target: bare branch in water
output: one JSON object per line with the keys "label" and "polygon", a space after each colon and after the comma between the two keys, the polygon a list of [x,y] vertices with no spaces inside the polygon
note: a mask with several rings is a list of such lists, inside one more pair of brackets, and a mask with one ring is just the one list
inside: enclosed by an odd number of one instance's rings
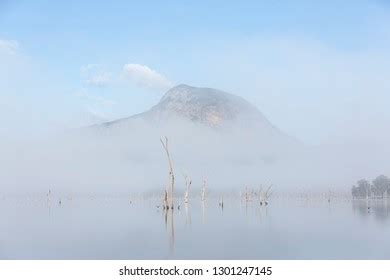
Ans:
{"label": "bare branch in water", "polygon": [[172,210],[173,208],[173,204],[174,186],[175,178],[173,170],[173,164],[170,156],[168,143],[168,139],[169,138],[165,137],[163,142],[163,139],[160,139],[160,141],[166,153],[168,161],[168,168],[169,166],[168,175],[169,173],[168,178],[169,183],[167,187],[167,191],[169,200],[168,205]]}

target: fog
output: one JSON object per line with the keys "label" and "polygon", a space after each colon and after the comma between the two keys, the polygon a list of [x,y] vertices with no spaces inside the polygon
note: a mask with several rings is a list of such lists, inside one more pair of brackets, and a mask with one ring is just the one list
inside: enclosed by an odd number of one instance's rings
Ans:
{"label": "fog", "polygon": [[[46,66],[44,58],[33,56],[32,49],[15,40],[0,38],[0,116],[3,122],[0,131],[0,193],[26,194],[53,191],[65,193],[86,193],[127,194],[133,192],[163,192],[167,181],[167,162],[160,143],[160,137],[168,137],[175,170],[177,191],[184,189],[183,173],[192,178],[195,192],[206,179],[210,190],[227,191],[272,184],[279,192],[317,192],[328,191],[349,192],[352,185],[361,178],[372,179],[381,174],[390,175],[390,134],[388,129],[389,115],[387,108],[389,84],[387,77],[389,56],[383,34],[378,39],[378,46],[371,45],[355,49],[343,48],[305,36],[278,34],[274,36],[256,36],[252,39],[211,37],[199,41],[181,41],[184,59],[178,58],[176,48],[156,49],[158,60],[167,64],[168,74],[159,73],[156,69],[119,58],[111,74],[98,67],[98,77],[87,76],[87,82],[79,81],[78,68],[87,69],[79,60],[64,70],[58,61]],[[164,92],[151,92],[136,87],[142,85],[160,89],[172,85],[175,80],[188,81],[196,85],[214,86],[242,96],[253,103],[284,134],[284,138],[272,138],[263,131],[241,125],[223,131],[184,121],[165,123],[134,122],[125,127],[93,129],[81,125],[111,120],[141,112],[156,102]],[[118,82],[121,73],[131,75],[130,85]]]}
{"label": "fog", "polygon": [[19,138],[13,141],[2,140],[0,151],[0,170],[2,181],[1,192],[5,194],[29,194],[44,193],[48,191],[64,194],[87,194],[128,195],[134,193],[163,192],[167,184],[168,164],[159,139],[166,136],[169,140],[169,147],[173,161],[176,180],[176,189],[180,194],[185,188],[183,175],[189,176],[193,181],[193,192],[199,192],[204,179],[210,192],[235,191],[272,184],[277,192],[321,192],[330,190],[342,193],[349,192],[350,188],[358,179],[365,178],[371,179],[390,170],[389,161],[390,152],[386,144],[389,139],[384,138],[375,145],[367,145],[364,138],[353,139],[335,144],[314,147],[284,135],[285,139],[278,141],[250,127],[230,127],[218,129],[187,121],[153,122],[135,120],[124,124],[109,127],[101,126],[87,127],[42,135],[34,138]]}
{"label": "fog", "polygon": [[[390,211],[390,78],[390,6],[384,1],[288,1],[155,1],[152,8],[148,1],[58,1],[0,1],[0,259],[314,259],[389,259]],[[172,159],[174,176],[169,172]]]}

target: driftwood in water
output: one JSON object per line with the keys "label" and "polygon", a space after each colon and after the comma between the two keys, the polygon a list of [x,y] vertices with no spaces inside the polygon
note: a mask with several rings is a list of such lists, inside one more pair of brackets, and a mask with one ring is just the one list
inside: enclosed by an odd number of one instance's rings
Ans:
{"label": "driftwood in water", "polygon": [[183,174],[185,181],[186,188],[184,196],[184,201],[187,205],[189,202],[189,193],[192,182],[192,181],[187,175]]}
{"label": "driftwood in water", "polygon": [[173,209],[173,205],[174,189],[175,178],[173,168],[173,164],[170,156],[168,143],[168,139],[169,138],[165,137],[163,142],[163,139],[159,139],[166,153],[168,161],[168,184],[166,188],[167,203],[167,207]]}
{"label": "driftwood in water", "polygon": [[223,211],[224,204],[223,195],[221,195],[219,205]]}
{"label": "driftwood in water", "polygon": [[268,205],[268,199],[271,197],[272,193],[271,188],[272,190],[272,185],[270,185],[266,191],[265,191],[263,199],[264,199],[263,203],[266,205]]}

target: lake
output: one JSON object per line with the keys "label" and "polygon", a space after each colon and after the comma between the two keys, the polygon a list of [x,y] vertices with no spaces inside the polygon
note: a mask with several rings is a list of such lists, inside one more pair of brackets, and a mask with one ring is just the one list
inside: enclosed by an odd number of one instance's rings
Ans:
{"label": "lake", "polygon": [[72,198],[57,198],[53,196],[49,201],[45,196],[28,198],[18,197],[3,197],[0,201],[0,259],[390,259],[390,201],[379,201],[352,200],[343,198],[333,199],[329,202],[325,199],[275,196],[267,206],[260,206],[258,201],[247,201],[232,197],[224,198],[224,208],[220,207],[218,198],[210,198],[204,203],[194,197],[186,208],[182,202],[179,209],[164,211],[159,207],[160,201],[155,198],[86,197]]}

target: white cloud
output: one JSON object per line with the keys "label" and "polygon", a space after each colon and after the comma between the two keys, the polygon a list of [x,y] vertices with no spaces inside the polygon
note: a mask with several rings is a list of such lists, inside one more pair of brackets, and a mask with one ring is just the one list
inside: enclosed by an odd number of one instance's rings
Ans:
{"label": "white cloud", "polygon": [[123,66],[122,77],[127,79],[133,83],[137,86],[149,89],[156,90],[162,90],[164,91],[170,89],[174,84],[163,75],[159,73],[145,65],[135,64],[127,64]]}
{"label": "white cloud", "polygon": [[13,55],[16,54],[19,48],[19,45],[17,41],[11,40],[4,40],[0,39],[0,52],[5,52],[5,53]]}
{"label": "white cloud", "polygon": [[103,70],[102,70],[100,66],[96,64],[87,64],[89,65],[82,66],[80,69],[80,74],[85,84],[89,86],[102,87],[104,87],[110,84],[112,80],[112,74]]}

